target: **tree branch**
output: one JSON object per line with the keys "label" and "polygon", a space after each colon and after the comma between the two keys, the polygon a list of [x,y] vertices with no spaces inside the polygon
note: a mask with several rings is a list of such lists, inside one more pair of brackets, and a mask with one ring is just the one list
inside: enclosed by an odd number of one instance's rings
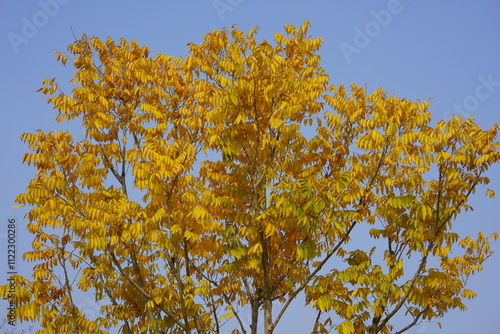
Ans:
{"label": "tree branch", "polygon": [[165,313],[165,315],[173,321],[185,331],[188,332],[187,328],[175,318],[175,316],[162,306],[155,301],[148,293],[131,278],[124,272],[120,264],[113,251],[110,250],[109,253],[115,265],[122,276],[141,294],[146,298],[151,301],[152,301],[155,306]]}

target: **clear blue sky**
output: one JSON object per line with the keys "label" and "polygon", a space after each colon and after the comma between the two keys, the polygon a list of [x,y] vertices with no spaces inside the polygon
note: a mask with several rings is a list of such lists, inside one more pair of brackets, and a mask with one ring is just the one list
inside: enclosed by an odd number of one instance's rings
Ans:
{"label": "clear blue sky", "polygon": [[[77,36],[85,33],[90,36],[135,39],[142,45],[148,45],[153,52],[182,56],[187,54],[187,43],[201,41],[203,33],[236,23],[243,30],[260,25],[260,37],[269,39],[286,24],[301,25],[307,18],[312,22],[311,35],[325,39],[321,53],[324,65],[335,85],[341,83],[367,85],[370,91],[382,86],[399,97],[424,100],[432,97],[431,111],[437,121],[453,113],[475,117],[480,126],[487,127],[500,122],[500,2],[494,0],[466,1],[383,0],[367,1],[314,0],[310,1],[276,0],[152,0],[146,1],[0,0],[0,141],[2,157],[0,161],[0,258],[0,284],[6,284],[6,224],[9,217],[18,219],[18,253],[29,249],[29,235],[25,230],[24,209],[12,209],[14,195],[23,191],[35,171],[21,164],[22,155],[28,150],[19,140],[20,133],[57,129],[53,120],[55,113],[42,95],[36,92],[44,78],[57,77],[62,83],[74,73],[56,63],[53,51],[63,51],[73,39],[70,26]],[[466,312],[454,311],[441,321],[444,328],[440,331],[435,323],[425,323],[408,333],[469,333],[498,334],[500,288],[498,284],[500,269],[500,246],[497,242],[492,248],[499,253],[486,263],[486,269],[470,280],[470,288],[478,292],[478,297],[467,303],[469,308]],[[480,230],[487,234],[498,230],[500,198],[490,199],[482,197],[483,189],[471,200],[476,210],[460,217],[455,225],[460,235],[474,235]],[[305,323],[308,314],[299,304],[283,322],[276,333],[308,333]],[[492,188],[500,194],[500,170],[497,165],[491,172]],[[19,274],[28,275],[31,264],[19,263]],[[64,126],[80,132],[77,124]],[[0,310],[3,315],[7,306],[3,301]],[[91,301],[81,300],[91,308]]]}

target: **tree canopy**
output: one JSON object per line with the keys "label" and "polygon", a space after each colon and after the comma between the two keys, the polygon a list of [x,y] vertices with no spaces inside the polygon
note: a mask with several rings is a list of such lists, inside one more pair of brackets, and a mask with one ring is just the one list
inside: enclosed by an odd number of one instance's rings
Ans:
{"label": "tree canopy", "polygon": [[[56,122],[78,121],[86,131],[83,139],[75,139],[69,131],[25,133],[22,138],[32,152],[25,154],[23,162],[36,168],[36,174],[16,200],[20,205],[32,207],[27,214],[33,250],[23,256],[35,264],[31,278],[16,276],[18,290],[14,298],[19,321],[39,321],[44,333],[107,333],[119,330],[123,333],[273,333],[279,329],[281,318],[293,302],[312,308],[318,316],[310,321],[312,333],[403,333],[421,321],[442,318],[450,309],[465,309],[464,301],[476,295],[465,287],[469,277],[482,269],[483,262],[491,255],[490,241],[498,236],[461,237],[452,229],[460,213],[471,209],[467,199],[490,182],[484,173],[500,158],[496,124],[488,130],[481,129],[472,118],[453,117],[432,123],[427,101],[398,98],[380,88],[370,93],[362,86],[333,85],[320,63],[319,50],[323,40],[308,36],[308,21],[301,26],[285,26],[286,34],[276,33],[273,42],[256,39],[257,28],[246,33],[234,27],[209,32],[200,44],[189,44],[188,56],[149,55],[149,48],[132,41],[82,37],[68,46],[68,53],[56,53],[60,63],[74,66],[71,93],[65,93],[55,79],[45,80],[40,90],[57,111]],[[91,317],[77,303],[79,291],[93,294],[101,306],[99,315]],[[410,319],[401,327],[398,313]]]}

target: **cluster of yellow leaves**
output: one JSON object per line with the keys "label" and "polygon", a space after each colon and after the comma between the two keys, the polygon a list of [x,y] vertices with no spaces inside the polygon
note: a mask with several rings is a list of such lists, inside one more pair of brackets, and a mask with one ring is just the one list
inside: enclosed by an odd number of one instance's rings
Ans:
{"label": "cluster of yellow leaves", "polygon": [[[491,253],[489,239],[480,233],[478,240],[462,239],[452,230],[452,224],[478,186],[490,182],[483,174],[500,158],[496,124],[489,130],[480,129],[471,119],[452,118],[432,126],[428,103],[397,98],[379,89],[370,94],[360,87],[331,86],[317,54],[322,40],[307,36],[308,22],[299,27],[285,26],[286,35],[275,34],[273,43],[256,41],[257,28],[245,33],[235,28],[209,32],[200,45],[190,44],[188,57],[176,58],[160,54],[150,57],[148,48],[132,42],[83,37],[68,47],[76,71],[71,94],[62,93],[54,79],[44,81],[43,92],[58,112],[57,121],[81,120],[86,139],[76,142],[68,132],[24,134],[21,138],[33,152],[26,154],[23,161],[38,171],[17,203],[32,206],[28,214],[33,250],[25,254],[25,260],[36,262],[32,281],[18,277],[17,316],[22,321],[38,320],[44,329],[39,333],[106,333],[118,326],[123,333],[219,333],[226,319],[234,318],[235,333],[248,331],[241,317],[241,307],[249,306],[252,312],[251,331],[256,333],[258,315],[263,310],[265,334],[271,334],[294,298],[304,291],[306,302],[320,312],[313,331],[327,334],[329,325],[341,333],[393,333],[392,317],[402,310],[411,319],[410,328],[421,320],[441,317],[451,308],[465,308],[462,299],[475,297],[465,286],[468,277],[478,271]],[[99,315],[91,318],[77,303],[78,291],[91,292],[102,305]],[[366,230],[377,247],[357,248],[350,242]],[[449,257],[455,245],[463,246],[464,255]],[[58,59],[65,65],[70,56],[57,52]]]}

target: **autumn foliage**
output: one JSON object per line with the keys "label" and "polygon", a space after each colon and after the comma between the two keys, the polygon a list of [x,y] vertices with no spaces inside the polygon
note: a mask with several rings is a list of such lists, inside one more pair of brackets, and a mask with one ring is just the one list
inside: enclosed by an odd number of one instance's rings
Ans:
{"label": "autumn foliage", "polygon": [[[148,48],[131,41],[82,37],[68,47],[68,54],[56,53],[61,64],[71,63],[75,69],[71,93],[64,93],[54,79],[45,81],[41,91],[57,111],[57,122],[76,121],[85,129],[85,137],[77,140],[68,132],[26,133],[21,136],[32,152],[24,155],[24,162],[38,171],[24,193],[15,198],[20,205],[30,206],[28,230],[33,234],[32,248],[24,257],[35,264],[31,278],[16,277],[19,290],[15,298],[18,320],[39,322],[45,333],[149,333],[272,333],[280,328],[281,317],[293,302],[317,310],[317,319],[310,319],[312,333],[402,333],[423,320],[439,319],[452,308],[465,309],[464,300],[475,296],[466,286],[469,277],[482,269],[483,262],[491,255],[490,240],[498,235],[461,238],[452,228],[460,212],[469,210],[468,197],[489,182],[484,172],[499,159],[498,125],[484,131],[473,120],[455,117],[432,124],[427,102],[396,98],[380,88],[371,93],[359,86],[333,86],[319,61],[320,39],[307,36],[308,22],[299,27],[285,26],[286,34],[275,33],[274,42],[256,40],[257,28],[245,33],[234,27],[206,34],[201,44],[189,44],[189,55],[179,58],[160,54],[150,57]],[[79,291],[91,293],[100,304],[100,315],[89,317],[77,302]],[[409,318],[402,327],[396,320],[399,315]]]}

